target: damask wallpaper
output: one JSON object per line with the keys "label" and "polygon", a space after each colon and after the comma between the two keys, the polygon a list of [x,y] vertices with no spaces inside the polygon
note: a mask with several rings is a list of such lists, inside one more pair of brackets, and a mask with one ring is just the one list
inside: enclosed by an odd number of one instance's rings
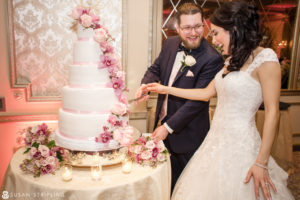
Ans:
{"label": "damask wallpaper", "polygon": [[73,56],[73,43],[76,39],[75,30],[72,30],[73,20],[68,16],[73,8],[81,3],[85,5],[90,4],[96,9],[100,17],[100,23],[109,28],[110,33],[115,39],[115,45],[117,53],[121,56],[122,38],[122,0],[87,0],[83,1],[75,0],[12,0],[9,9],[9,15],[12,28],[12,33],[10,33],[10,43],[14,45],[11,49],[11,56],[12,56],[15,74],[15,84],[27,84],[31,83],[32,92],[32,96],[60,96],[62,87],[67,84],[68,78],[68,66],[72,64]]}

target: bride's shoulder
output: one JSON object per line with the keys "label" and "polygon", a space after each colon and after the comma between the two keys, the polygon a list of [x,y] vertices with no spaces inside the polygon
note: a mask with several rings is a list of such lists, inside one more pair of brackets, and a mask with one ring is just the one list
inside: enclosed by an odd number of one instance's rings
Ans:
{"label": "bride's shoulder", "polygon": [[255,51],[257,52],[254,52],[254,58],[255,56],[256,60],[261,61],[261,63],[271,61],[278,62],[278,58],[277,55],[273,49],[269,48],[258,47]]}

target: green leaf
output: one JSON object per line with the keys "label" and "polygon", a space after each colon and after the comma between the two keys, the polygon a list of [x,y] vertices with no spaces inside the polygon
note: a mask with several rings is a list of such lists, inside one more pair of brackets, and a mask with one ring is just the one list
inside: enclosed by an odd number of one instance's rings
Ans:
{"label": "green leaf", "polygon": [[35,141],[32,145],[33,148],[34,146],[37,150],[40,144],[36,142]]}
{"label": "green leaf", "polygon": [[48,142],[47,146],[50,150],[53,146],[54,148],[56,145],[54,140],[50,140],[52,141]]}
{"label": "green leaf", "polygon": [[58,150],[56,153],[56,157],[58,158],[59,162],[62,162],[63,160],[63,158],[60,152]]}
{"label": "green leaf", "polygon": [[28,153],[31,149],[29,146],[24,152],[23,154],[24,154]]}

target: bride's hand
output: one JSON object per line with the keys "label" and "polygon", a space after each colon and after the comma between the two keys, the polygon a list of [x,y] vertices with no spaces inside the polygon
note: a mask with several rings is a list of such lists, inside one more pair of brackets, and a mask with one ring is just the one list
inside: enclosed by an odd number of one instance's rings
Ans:
{"label": "bride's hand", "polygon": [[167,94],[168,92],[168,87],[160,84],[158,83],[150,83],[148,84],[147,85],[147,90],[151,92],[155,92],[161,94]]}
{"label": "bride's hand", "polygon": [[263,168],[256,165],[252,165],[248,172],[248,173],[244,182],[244,183],[248,183],[253,175],[254,183],[254,190],[257,199],[259,199],[259,187],[261,187],[264,195],[265,199],[270,200],[272,199],[270,190],[272,189],[276,194],[276,188],[269,175],[268,170]]}

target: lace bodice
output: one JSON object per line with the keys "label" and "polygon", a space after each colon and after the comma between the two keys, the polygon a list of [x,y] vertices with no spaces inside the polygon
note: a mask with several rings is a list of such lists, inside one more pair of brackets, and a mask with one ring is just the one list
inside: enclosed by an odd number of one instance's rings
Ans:
{"label": "lace bodice", "polygon": [[272,49],[266,48],[261,51],[254,59],[253,61],[245,71],[238,71],[230,72],[226,77],[222,78],[222,76],[224,69],[217,74],[215,78],[215,84],[217,92],[218,98],[217,108],[214,117],[214,121],[219,121],[214,123],[220,125],[220,121],[224,125],[229,123],[234,125],[233,121],[237,121],[237,124],[243,123],[253,123],[255,114],[263,100],[262,95],[262,91],[260,83],[251,76],[253,70],[261,66],[261,64],[265,62],[270,61],[279,62],[275,53]]}

